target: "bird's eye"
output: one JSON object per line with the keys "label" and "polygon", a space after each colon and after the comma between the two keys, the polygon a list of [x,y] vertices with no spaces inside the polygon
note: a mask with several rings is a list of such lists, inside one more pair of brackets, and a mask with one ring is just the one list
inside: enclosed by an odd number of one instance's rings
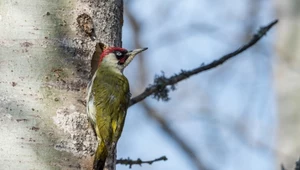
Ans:
{"label": "bird's eye", "polygon": [[116,53],[117,57],[123,56],[122,55],[122,53],[118,51]]}

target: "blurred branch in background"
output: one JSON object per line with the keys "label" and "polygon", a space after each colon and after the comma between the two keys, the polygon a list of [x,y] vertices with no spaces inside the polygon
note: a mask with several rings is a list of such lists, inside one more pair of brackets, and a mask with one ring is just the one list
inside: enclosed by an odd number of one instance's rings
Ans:
{"label": "blurred branch in background", "polygon": [[[293,170],[300,170],[300,157],[298,161],[296,161],[295,165],[296,163],[295,169]],[[285,165],[281,164],[281,170],[288,170],[283,166]]]}
{"label": "blurred branch in background", "polygon": [[197,156],[193,149],[179,136],[168,124],[166,120],[161,115],[156,112],[155,111],[150,105],[145,102],[141,102],[142,104],[142,105],[148,114],[149,115],[157,121],[160,125],[162,130],[177,143],[180,147],[195,165],[196,165],[197,169],[202,170],[208,170],[211,169],[207,167],[202,159],[197,157]]}
{"label": "blurred branch in background", "polygon": [[[141,101],[141,103],[145,110],[148,115],[149,116],[154,119],[159,123],[162,130],[176,143],[177,143],[180,148],[190,159],[195,165],[198,169],[205,170],[210,169],[206,167],[203,162],[202,159],[199,159],[196,154],[190,146],[172,129],[168,124],[166,120],[155,111],[155,109],[150,106],[147,102],[143,101]],[[139,25],[136,20],[132,15],[130,10],[125,9],[125,14],[128,18],[133,29],[135,34],[133,34],[134,38],[134,44],[136,48],[140,48],[142,47],[140,41],[140,29]],[[140,77],[139,78],[141,86],[146,84],[146,70],[145,63],[143,58],[145,57],[141,56],[139,58],[138,56]],[[142,55],[144,54],[139,54]]]}
{"label": "blurred branch in background", "polygon": [[[140,39],[140,28],[139,24],[136,20],[131,13],[132,12],[125,7],[124,13],[127,17],[128,18],[133,30],[134,30],[134,35],[133,33],[134,39],[133,37],[134,42],[134,46],[137,48],[144,48],[141,46]],[[139,88],[143,88],[146,84],[146,66],[145,68],[143,53],[139,53],[140,57],[138,57],[139,65],[138,64],[139,70],[139,77],[140,81],[138,81],[139,85]]]}
{"label": "blurred branch in background", "polygon": [[[154,98],[159,99],[166,101],[170,98],[168,98],[168,93],[170,90],[174,90],[174,85],[179,82],[188,78],[193,75],[209,70],[218,66],[222,64],[228,60],[234,57],[243,52],[255,44],[274,26],[278,21],[277,19],[266,26],[260,28],[258,32],[252,36],[251,40],[246,44],[242,46],[235,51],[225,55],[220,58],[220,59],[212,61],[211,63],[207,64],[202,63],[201,66],[192,70],[187,71],[181,70],[181,72],[172,76],[168,78],[167,79],[164,75],[160,76],[157,76],[154,80],[154,84],[151,85],[147,88],[146,88],[144,92],[137,96],[131,99],[130,106],[131,106],[143,100],[147,97],[154,94]],[[169,89],[168,86],[172,86]],[[128,16],[128,12],[127,10],[127,14]]]}

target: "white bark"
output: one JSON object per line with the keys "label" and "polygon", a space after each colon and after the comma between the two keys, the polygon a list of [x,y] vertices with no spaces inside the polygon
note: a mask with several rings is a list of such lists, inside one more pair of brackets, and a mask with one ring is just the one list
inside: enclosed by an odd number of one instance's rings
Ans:
{"label": "white bark", "polygon": [[278,55],[275,67],[276,69],[275,75],[278,98],[278,105],[280,125],[278,141],[278,164],[284,164],[286,169],[295,169],[295,163],[299,158],[300,137],[298,137],[300,132],[300,125],[299,123],[300,119],[299,115],[300,89],[300,60],[299,53],[300,37],[299,30],[300,26],[299,22],[300,18],[299,11],[300,6],[299,1],[285,1],[275,0],[278,18],[280,19],[280,23],[277,27],[276,45],[276,51]]}
{"label": "white bark", "polygon": [[0,109],[0,131],[1,135],[0,142],[0,169],[90,169],[92,164],[91,154],[95,151],[96,142],[92,131],[88,126],[86,117],[85,108],[81,101],[85,101],[86,85],[90,72],[90,63],[95,45],[97,41],[93,41],[77,28],[76,17],[83,13],[89,14],[94,20],[97,39],[101,39],[102,42],[111,45],[121,45],[121,26],[120,21],[122,17],[122,4],[120,0],[91,2],[89,0],[74,2],[65,0],[57,1],[37,0],[33,1],[29,0],[1,0],[0,5]]}

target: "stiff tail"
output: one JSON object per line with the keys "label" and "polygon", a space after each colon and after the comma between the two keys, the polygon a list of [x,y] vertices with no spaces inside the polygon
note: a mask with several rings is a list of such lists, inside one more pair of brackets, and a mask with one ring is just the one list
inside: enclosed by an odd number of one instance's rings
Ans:
{"label": "stiff tail", "polygon": [[103,141],[100,142],[102,143],[99,143],[96,151],[94,160],[93,169],[96,170],[103,170],[104,168],[105,163],[107,155],[108,155],[108,152],[106,147]]}

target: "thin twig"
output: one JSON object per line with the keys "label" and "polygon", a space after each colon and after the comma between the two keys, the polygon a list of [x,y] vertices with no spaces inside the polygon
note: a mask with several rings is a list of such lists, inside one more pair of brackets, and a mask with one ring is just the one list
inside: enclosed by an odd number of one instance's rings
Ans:
{"label": "thin twig", "polygon": [[136,160],[132,160],[129,158],[125,159],[121,159],[123,158],[117,160],[117,164],[128,165],[129,165],[129,169],[130,167],[131,169],[132,165],[139,165],[141,166],[143,164],[148,164],[150,165],[155,162],[162,161],[167,161],[167,157],[166,156],[162,156],[162,157],[149,161],[143,161],[139,158]]}
{"label": "thin twig", "polygon": [[131,106],[135,104],[158,91],[163,91],[167,86],[176,84],[177,83],[191,76],[199,73],[216,67],[222,64],[229,59],[230,59],[246,50],[255,44],[273,27],[278,21],[277,19],[266,26],[260,28],[259,30],[252,38],[248,43],[239,48],[235,51],[226,55],[225,55],[219,59],[212,62],[208,64],[202,64],[201,66],[189,71],[181,71],[181,73],[175,75],[168,78],[162,77],[163,81],[159,81],[164,83],[155,84],[151,85],[147,88],[146,88],[144,92],[137,96],[131,99],[130,103],[130,107]]}

